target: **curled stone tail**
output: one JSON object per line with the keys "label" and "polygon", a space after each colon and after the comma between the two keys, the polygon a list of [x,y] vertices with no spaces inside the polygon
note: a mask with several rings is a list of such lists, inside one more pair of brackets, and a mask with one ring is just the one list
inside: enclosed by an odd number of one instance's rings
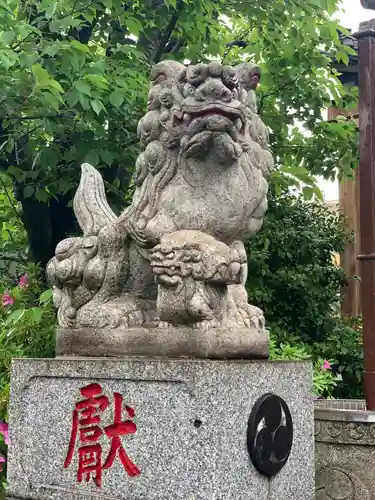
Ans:
{"label": "curled stone tail", "polygon": [[82,171],[80,183],[74,198],[73,205],[74,211],[80,226],[85,236],[97,235],[101,228],[110,223],[118,219],[108,204],[105,193],[104,183],[100,174],[94,167],[85,162],[81,167]]}

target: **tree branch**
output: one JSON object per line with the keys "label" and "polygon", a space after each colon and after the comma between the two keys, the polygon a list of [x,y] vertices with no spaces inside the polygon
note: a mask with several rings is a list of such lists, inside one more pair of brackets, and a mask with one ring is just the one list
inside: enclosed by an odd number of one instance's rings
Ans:
{"label": "tree branch", "polygon": [[160,41],[158,48],[153,61],[156,65],[160,61],[163,54],[166,46],[176,26],[180,14],[183,6],[183,0],[177,0],[176,8],[173,14],[164,34]]}
{"label": "tree branch", "polygon": [[251,30],[251,26],[242,33],[241,35],[240,33],[239,39],[236,40],[231,42],[227,43],[228,50],[226,50],[222,59],[221,63],[224,64],[225,61],[231,50],[236,46],[240,48],[245,48],[248,46],[248,42],[246,42],[242,39],[247,36],[248,36]]}

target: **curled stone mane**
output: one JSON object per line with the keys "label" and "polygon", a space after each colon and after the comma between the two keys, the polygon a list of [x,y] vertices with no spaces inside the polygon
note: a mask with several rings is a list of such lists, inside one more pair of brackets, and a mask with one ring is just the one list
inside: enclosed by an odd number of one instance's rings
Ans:
{"label": "curled stone mane", "polygon": [[152,85],[148,97],[147,113],[140,121],[138,125],[138,134],[143,151],[137,160],[134,180],[136,187],[132,205],[119,218],[119,223],[125,225],[129,234],[134,241],[143,248],[149,245],[144,232],[147,223],[156,213],[158,199],[165,188],[176,174],[181,131],[180,126],[175,124],[175,118],[180,115],[180,104],[182,100],[182,82],[186,73],[186,67],[176,61],[160,62],[152,69],[151,76]]}
{"label": "curled stone mane", "polygon": [[[163,191],[175,175],[177,171],[178,160],[177,159],[177,151],[168,149],[161,142],[154,142],[149,144],[145,152],[140,155],[137,162],[137,169],[135,175],[135,182],[138,186],[134,196],[133,203],[129,210],[123,215],[121,219],[126,225],[129,234],[134,241],[142,247],[148,246],[148,241],[143,231],[147,223],[157,213],[157,202]],[[156,162],[154,170],[148,163],[148,154],[155,155]]]}

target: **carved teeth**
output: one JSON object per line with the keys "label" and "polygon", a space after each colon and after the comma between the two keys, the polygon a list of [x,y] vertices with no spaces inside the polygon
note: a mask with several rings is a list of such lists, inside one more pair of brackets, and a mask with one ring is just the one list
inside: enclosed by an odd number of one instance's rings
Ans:
{"label": "carved teeth", "polygon": [[189,125],[191,121],[192,117],[190,114],[186,113],[184,113],[183,118],[184,123],[187,125]]}
{"label": "carved teeth", "polygon": [[242,120],[239,118],[237,118],[234,123],[235,123],[236,129],[239,131],[241,131],[242,127]]}

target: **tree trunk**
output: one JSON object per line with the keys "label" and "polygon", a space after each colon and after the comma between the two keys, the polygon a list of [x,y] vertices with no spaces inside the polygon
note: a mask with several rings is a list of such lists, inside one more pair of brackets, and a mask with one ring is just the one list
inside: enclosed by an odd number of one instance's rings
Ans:
{"label": "tree trunk", "polygon": [[73,209],[69,206],[70,197],[60,197],[57,199],[51,199],[49,204],[41,202],[33,198],[25,198],[23,195],[23,187],[19,186],[17,190],[17,198],[20,202],[22,206],[22,221],[28,237],[29,245],[29,256],[32,261],[39,264],[43,271],[55,252],[56,245],[67,236],[77,234],[79,229],[75,219]]}

